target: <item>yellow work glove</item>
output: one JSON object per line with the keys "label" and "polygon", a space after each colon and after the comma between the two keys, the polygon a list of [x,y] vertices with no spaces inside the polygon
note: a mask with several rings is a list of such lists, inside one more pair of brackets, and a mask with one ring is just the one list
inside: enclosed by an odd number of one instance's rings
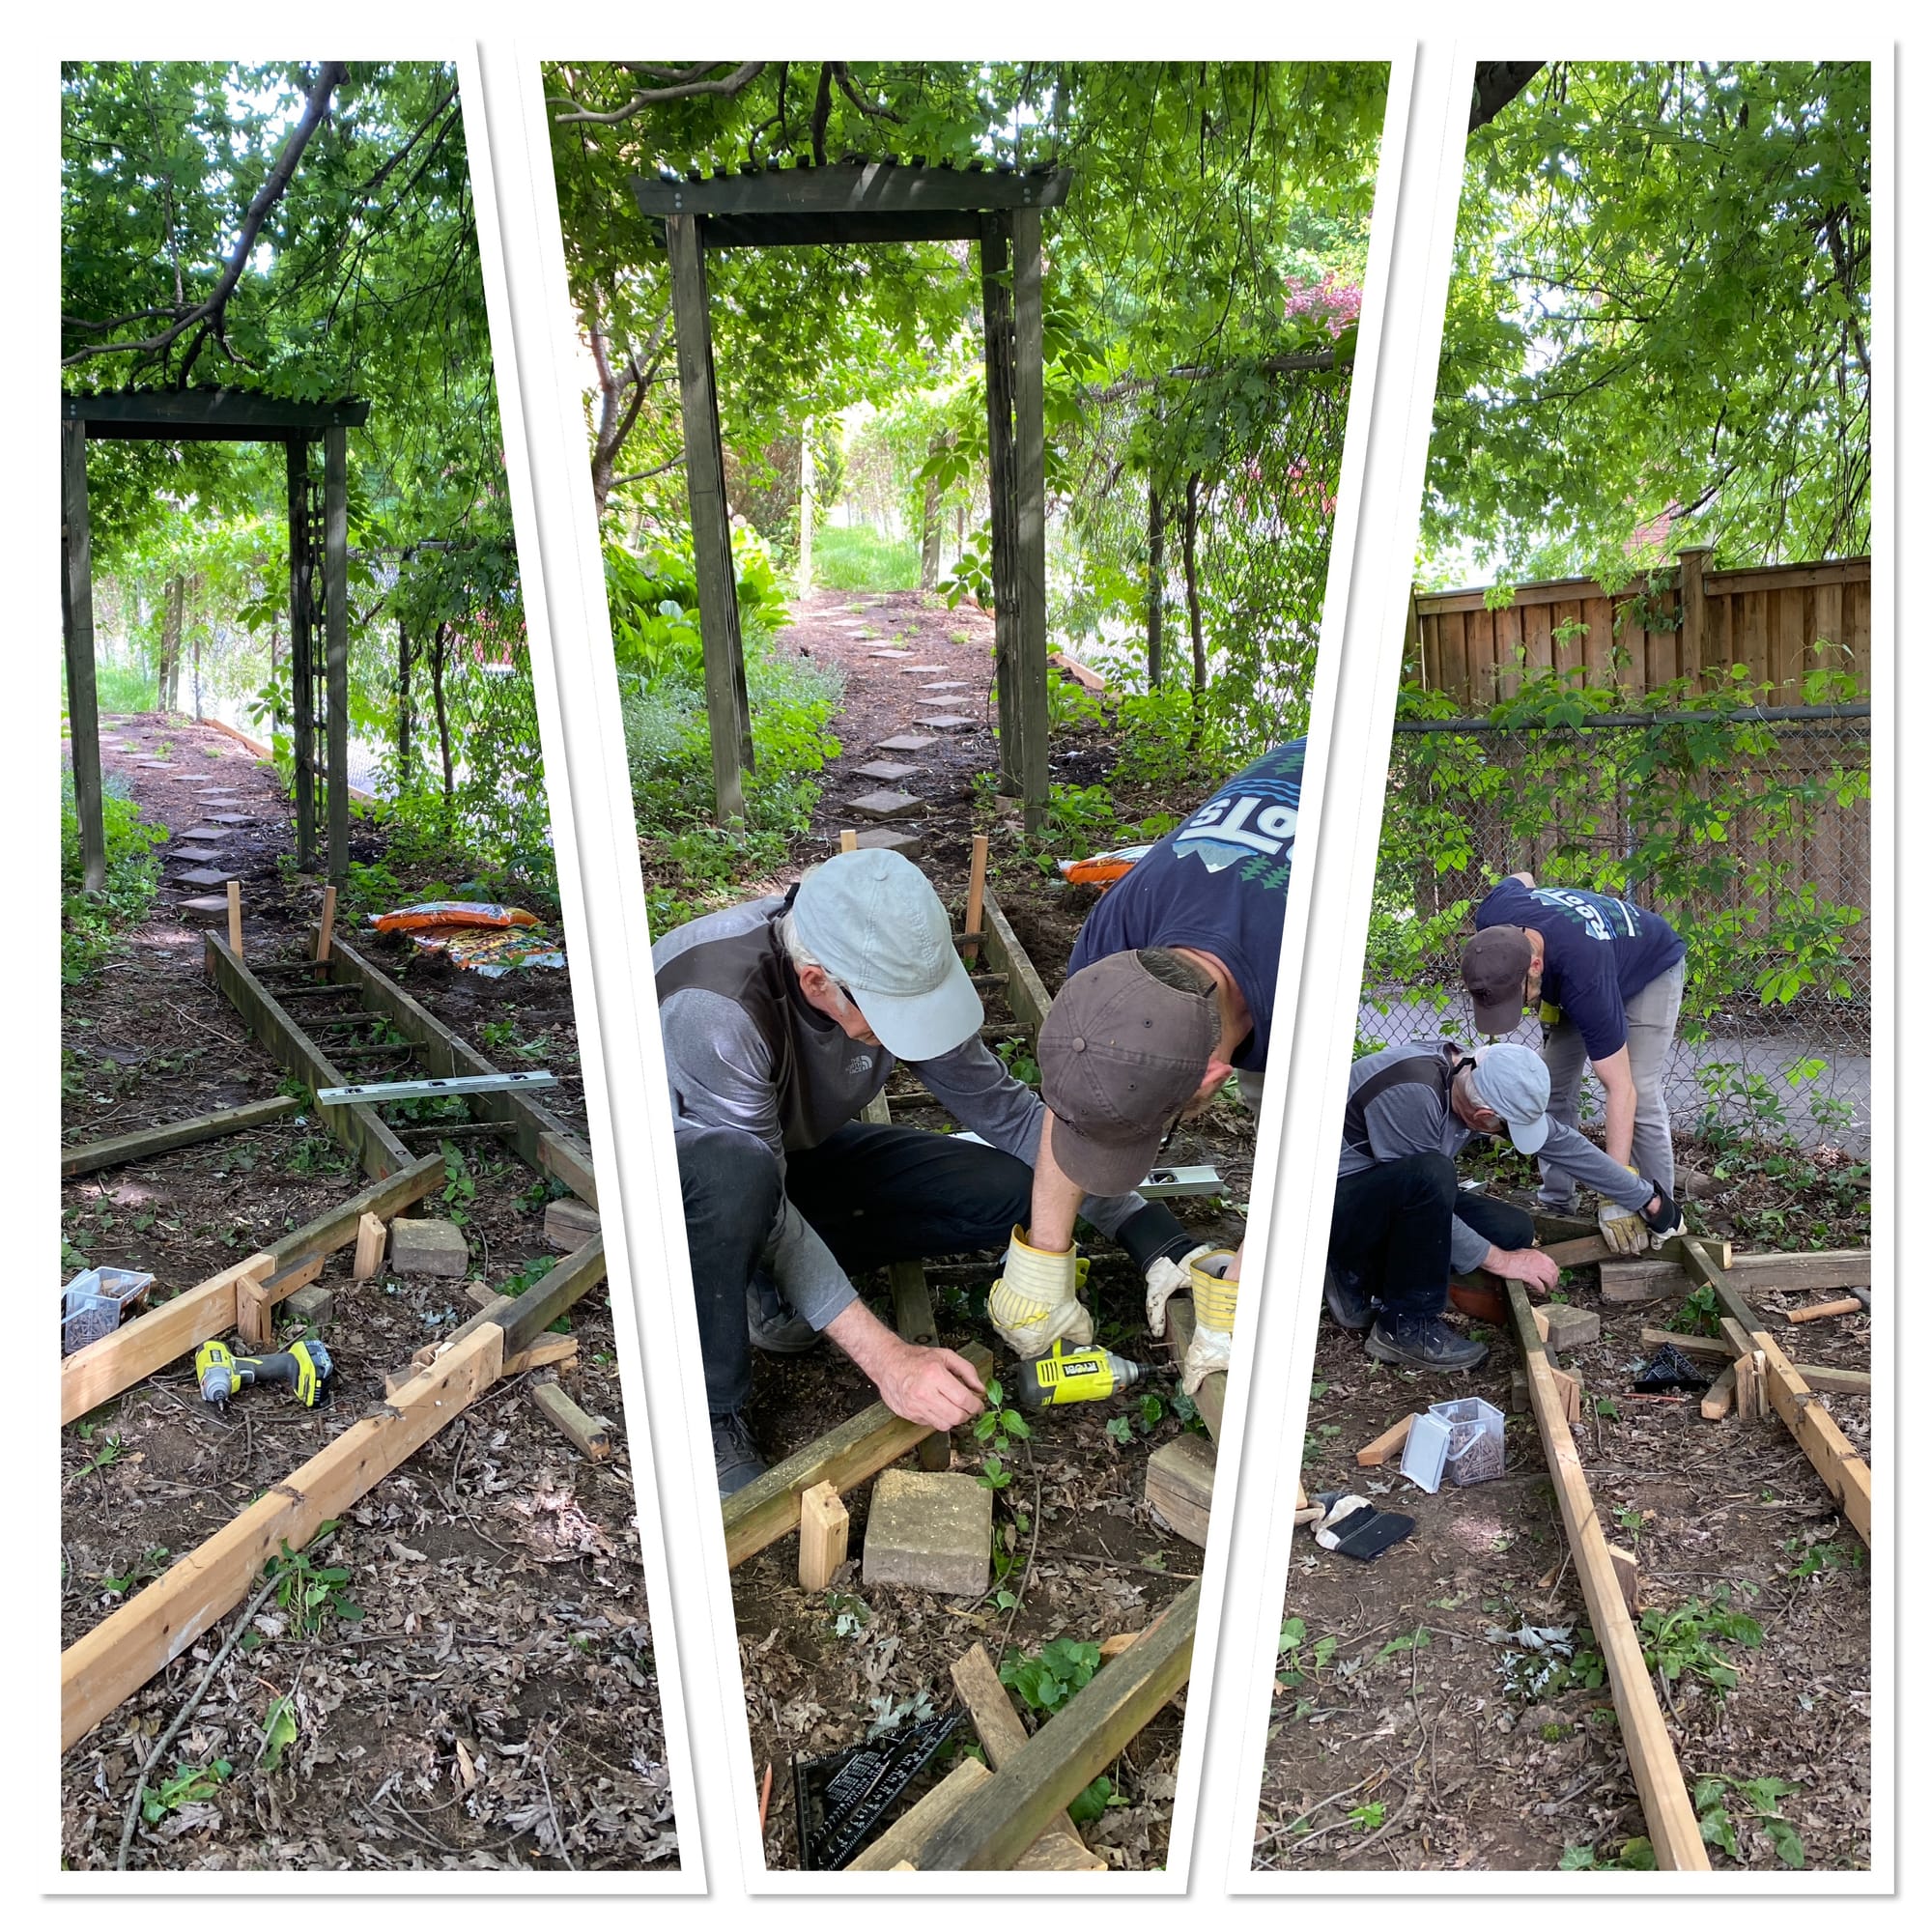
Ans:
{"label": "yellow work glove", "polygon": [[1029,1246],[1023,1229],[1014,1226],[1000,1278],[994,1282],[988,1300],[988,1316],[1004,1341],[1023,1360],[1046,1354],[1060,1339],[1080,1347],[1092,1342],[1094,1331],[1092,1315],[1076,1294],[1088,1268],[1073,1247],[1060,1253]]}
{"label": "yellow work glove", "polygon": [[1166,1330],[1166,1304],[1175,1293],[1190,1288],[1191,1265],[1213,1251],[1204,1242],[1187,1253],[1178,1262],[1166,1256],[1158,1257],[1149,1267],[1146,1274],[1146,1305],[1150,1332],[1156,1338],[1164,1337]]}
{"label": "yellow work glove", "polygon": [[1608,1200],[1601,1202],[1598,1218],[1601,1237],[1616,1254],[1634,1257],[1646,1252],[1650,1244],[1650,1232],[1639,1209],[1627,1208]]}
{"label": "yellow work glove", "polygon": [[1239,1281],[1227,1273],[1235,1258],[1232,1250],[1205,1252],[1189,1268],[1189,1284],[1196,1315],[1195,1331],[1182,1361],[1182,1390],[1193,1397],[1208,1374],[1227,1371],[1230,1366]]}

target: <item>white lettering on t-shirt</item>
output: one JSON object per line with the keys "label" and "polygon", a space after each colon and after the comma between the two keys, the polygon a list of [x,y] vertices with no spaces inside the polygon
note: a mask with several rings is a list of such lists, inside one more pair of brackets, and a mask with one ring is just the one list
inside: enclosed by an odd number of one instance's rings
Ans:
{"label": "white lettering on t-shirt", "polygon": [[1255,820],[1258,831],[1244,829],[1249,818],[1264,804],[1261,795],[1251,795],[1210,801],[1185,824],[1176,838],[1177,848],[1185,847],[1191,834],[1211,832],[1215,839],[1238,844],[1274,857],[1294,838],[1297,813],[1293,807],[1278,804],[1265,807]]}

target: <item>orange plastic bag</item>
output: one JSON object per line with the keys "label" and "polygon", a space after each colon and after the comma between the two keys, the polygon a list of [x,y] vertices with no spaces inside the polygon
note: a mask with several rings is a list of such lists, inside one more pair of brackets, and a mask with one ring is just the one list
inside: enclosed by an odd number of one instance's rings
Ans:
{"label": "orange plastic bag", "polygon": [[411,932],[446,928],[506,928],[516,926],[534,926],[540,923],[536,916],[524,909],[484,902],[444,900],[421,902],[386,913],[369,915],[370,927],[381,932],[401,931]]}
{"label": "orange plastic bag", "polygon": [[1137,861],[1152,849],[1151,844],[1142,844],[1094,855],[1085,859],[1058,861],[1058,868],[1069,882],[1106,888],[1126,874]]}

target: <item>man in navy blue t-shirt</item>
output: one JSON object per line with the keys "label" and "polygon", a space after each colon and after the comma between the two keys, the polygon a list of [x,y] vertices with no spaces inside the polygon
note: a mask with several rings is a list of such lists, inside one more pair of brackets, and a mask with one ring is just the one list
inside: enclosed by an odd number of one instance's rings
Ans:
{"label": "man in navy blue t-shirt", "polygon": [[[1513,1032],[1526,1007],[1541,1005],[1546,1027],[1544,1055],[1550,1076],[1549,1117],[1571,1127],[1577,1125],[1583,1065],[1587,1058],[1605,1094],[1605,1143],[1608,1157],[1652,1179],[1667,1193],[1675,1192],[1674,1157],[1662,1076],[1682,1003],[1686,943],[1662,916],[1618,898],[1579,889],[1539,886],[1525,871],[1500,881],[1476,910],[1477,935],[1464,951],[1462,975],[1474,1003],[1476,1030],[1494,1036]],[[1607,1201],[1599,1213],[1605,1239],[1619,1252],[1634,1253],[1646,1244],[1640,1218]],[[1539,1202],[1562,1210],[1575,1203],[1573,1179],[1546,1163]]]}
{"label": "man in navy blue t-shirt", "polygon": [[[1231,780],[1106,892],[1082,927],[1069,962],[1068,978],[1111,955],[1154,948],[1178,954],[1211,981],[1220,1023],[1203,1091],[1208,1098],[1230,1073],[1238,1072],[1243,1101],[1257,1111],[1267,1059],[1306,745],[1298,738],[1273,748]],[[1048,1093],[1049,1121],[1035,1166],[1032,1241],[1044,1249],[1069,1249],[1082,1188],[1059,1172],[1052,1158],[1052,1100]],[[1161,1262],[1148,1272],[1148,1314],[1154,1334],[1164,1333],[1164,1303],[1177,1289],[1192,1287],[1200,1318],[1207,1313],[1203,1283],[1190,1277],[1209,1252],[1205,1246],[1176,1260]],[[1213,1305],[1226,1332],[1200,1323],[1188,1362],[1196,1379],[1201,1366],[1224,1366],[1242,1256],[1238,1248],[1225,1267],[1226,1294],[1213,1293]]]}

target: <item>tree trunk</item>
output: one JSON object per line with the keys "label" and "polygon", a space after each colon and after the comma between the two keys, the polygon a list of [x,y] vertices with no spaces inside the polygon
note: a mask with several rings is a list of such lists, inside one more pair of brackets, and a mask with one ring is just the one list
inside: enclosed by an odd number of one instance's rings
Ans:
{"label": "tree trunk", "polygon": [[410,788],[412,756],[412,643],[405,624],[398,620],[397,725],[398,789],[406,794]]}
{"label": "tree trunk", "polygon": [[817,511],[815,462],[812,445],[812,420],[807,417],[802,427],[800,438],[799,536],[797,588],[800,596],[809,595],[812,588],[814,532]]}
{"label": "tree trunk", "polygon": [[1207,689],[1207,664],[1197,575],[1197,548],[1200,473],[1189,475],[1186,487],[1183,523],[1183,564],[1192,650],[1192,688],[1197,704]]}
{"label": "tree trunk", "polygon": [[1151,476],[1149,488],[1148,516],[1148,580],[1146,623],[1148,686],[1151,692],[1158,689],[1162,683],[1165,574],[1165,526],[1163,503]]}
{"label": "tree trunk", "polygon": [[[924,486],[922,513],[922,553],[920,588],[927,593],[935,589],[939,577],[942,529],[940,491],[935,477],[928,476]],[[942,437],[934,439],[928,450],[928,458],[936,457],[949,440]]]}
{"label": "tree trunk", "polygon": [[178,574],[168,577],[164,587],[158,671],[157,707],[164,713],[177,709],[179,682],[179,663],[185,585],[184,576]]}
{"label": "tree trunk", "polygon": [[445,695],[445,671],[450,637],[450,627],[446,622],[439,625],[436,635],[436,648],[431,661],[434,703],[441,763],[443,794],[446,808],[453,808],[453,762]]}

